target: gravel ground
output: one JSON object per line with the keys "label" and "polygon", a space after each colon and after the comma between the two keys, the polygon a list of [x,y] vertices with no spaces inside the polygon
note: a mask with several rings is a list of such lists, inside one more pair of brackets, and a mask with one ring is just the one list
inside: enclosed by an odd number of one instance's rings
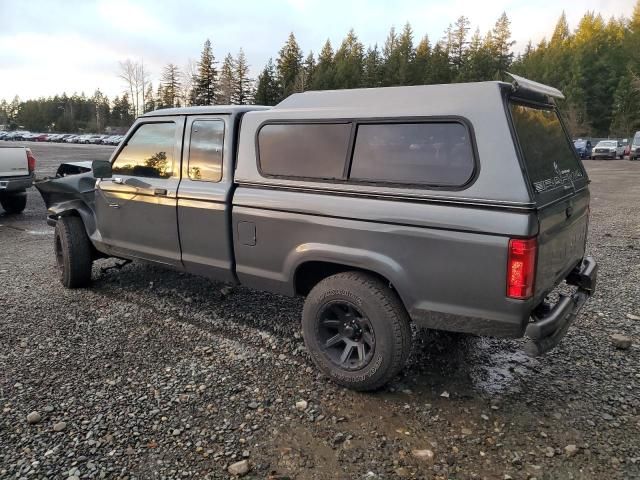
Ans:
{"label": "gravel ground", "polygon": [[[104,271],[113,261],[96,262],[91,290],[65,291],[57,281],[52,250],[52,230],[44,221],[44,206],[36,191],[30,191],[26,213],[14,217],[0,216],[0,478],[230,478],[229,469],[248,478],[356,478],[619,479],[640,478],[640,161],[587,161],[593,195],[589,250],[600,261],[599,289],[559,347],[540,359],[524,357],[519,340],[498,340],[416,331],[413,352],[406,370],[385,390],[374,394],[359,394],[337,387],[315,371],[305,351],[299,328],[301,300],[236,288],[138,263]],[[61,160],[109,158],[108,146],[33,145],[41,176],[51,175]],[[630,336],[634,344],[626,350],[614,348],[613,333]]]}

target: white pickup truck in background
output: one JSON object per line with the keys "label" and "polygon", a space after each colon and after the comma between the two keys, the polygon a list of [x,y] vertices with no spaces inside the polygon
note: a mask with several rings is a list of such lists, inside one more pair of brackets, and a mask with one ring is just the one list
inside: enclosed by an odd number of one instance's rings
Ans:
{"label": "white pickup truck in background", "polygon": [[0,147],[0,204],[6,213],[15,214],[22,212],[26,206],[27,196],[26,189],[32,186],[34,178],[35,165],[36,161],[30,149],[25,147]]}

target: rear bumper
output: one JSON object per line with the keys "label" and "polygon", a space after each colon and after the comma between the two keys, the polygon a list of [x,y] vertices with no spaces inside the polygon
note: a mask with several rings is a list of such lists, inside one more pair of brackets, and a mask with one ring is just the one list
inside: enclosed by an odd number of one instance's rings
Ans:
{"label": "rear bumper", "polygon": [[13,177],[8,177],[0,178],[0,195],[5,193],[9,193],[23,190],[32,186],[34,178],[32,174],[27,176]]}
{"label": "rear bumper", "polygon": [[567,283],[579,287],[573,295],[560,295],[559,301],[553,306],[546,303],[541,304],[532,314],[533,322],[528,324],[525,334],[528,338],[525,347],[526,353],[532,356],[538,356],[552,349],[562,340],[581,309],[590,296],[594,293],[596,287],[598,266],[595,260],[591,257],[585,257],[580,265],[570,273],[566,279]]}

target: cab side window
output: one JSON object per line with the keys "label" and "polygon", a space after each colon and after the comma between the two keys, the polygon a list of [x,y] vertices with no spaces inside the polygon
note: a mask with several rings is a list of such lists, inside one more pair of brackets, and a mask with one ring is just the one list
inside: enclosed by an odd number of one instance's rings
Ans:
{"label": "cab side window", "polygon": [[112,170],[114,174],[148,178],[155,178],[164,179],[172,177],[175,173],[174,151],[176,126],[172,121],[164,123],[154,123],[142,124],[134,133],[113,163]]}
{"label": "cab side window", "polygon": [[219,182],[222,177],[222,162],[224,135],[224,121],[220,120],[197,120],[192,123],[189,150],[188,171],[188,175],[191,180],[202,181]]}

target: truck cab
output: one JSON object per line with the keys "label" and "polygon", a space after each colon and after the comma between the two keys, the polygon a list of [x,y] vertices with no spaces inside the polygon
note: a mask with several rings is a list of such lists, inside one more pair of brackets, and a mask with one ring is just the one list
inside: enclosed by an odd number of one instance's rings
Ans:
{"label": "truck cab", "polygon": [[230,233],[228,229],[231,212],[230,201],[234,183],[233,175],[236,146],[234,142],[242,114],[261,107],[193,107],[185,109],[160,110],[140,117],[111,157],[112,177],[97,180],[95,194],[95,229],[90,235],[97,248],[109,255],[151,261],[223,281],[235,281]]}

